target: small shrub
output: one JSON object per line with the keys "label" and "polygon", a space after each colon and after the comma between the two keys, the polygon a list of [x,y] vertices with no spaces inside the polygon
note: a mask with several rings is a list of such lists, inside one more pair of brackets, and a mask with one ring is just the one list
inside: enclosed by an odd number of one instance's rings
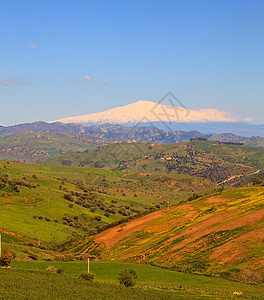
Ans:
{"label": "small shrub", "polygon": [[46,261],[54,261],[53,257],[49,256],[50,257],[44,257],[43,260]]}
{"label": "small shrub", "polygon": [[95,218],[97,221],[101,221],[102,217],[100,216],[95,216]]}
{"label": "small shrub", "polygon": [[65,272],[64,269],[63,269],[60,267],[59,267],[56,272],[58,274],[63,274]]}
{"label": "small shrub", "polygon": [[8,266],[16,256],[16,253],[12,250],[8,248],[4,248],[2,251],[1,258],[0,257],[0,262],[2,266]]}
{"label": "small shrub", "polygon": [[58,269],[56,267],[52,266],[49,266],[45,269],[49,272],[53,272],[53,273],[57,272]]}
{"label": "small shrub", "polygon": [[45,245],[41,244],[40,245],[36,245],[36,247],[43,250],[47,250],[47,247]]}
{"label": "small shrub", "polygon": [[134,270],[130,269],[123,269],[119,274],[118,281],[119,279],[120,284],[126,286],[126,287],[135,286],[137,279],[138,278],[136,272]]}
{"label": "small shrub", "polygon": [[82,228],[84,231],[88,231],[89,228],[86,226],[82,226]]}
{"label": "small shrub", "polygon": [[74,197],[71,195],[73,194],[67,193],[65,195],[64,193],[64,198],[69,201],[73,202],[74,201]]}
{"label": "small shrub", "polygon": [[90,210],[93,214],[96,210],[96,207],[90,207]]}
{"label": "small shrub", "polygon": [[224,190],[224,186],[223,186],[219,188],[218,188],[216,192],[220,193],[221,195]]}
{"label": "small shrub", "polygon": [[74,261],[75,258],[74,255],[69,253],[70,254],[64,254],[66,255],[62,254],[57,254],[55,257],[56,260],[59,261],[66,261],[64,262]]}
{"label": "small shrub", "polygon": [[254,185],[263,184],[263,180],[257,177],[255,178],[254,178],[252,182],[253,184]]}
{"label": "small shrub", "polygon": [[97,233],[97,230],[92,228],[88,230],[88,234],[91,235],[93,235]]}
{"label": "small shrub", "polygon": [[95,278],[95,274],[89,272],[89,273],[85,271],[84,271],[80,273],[79,278],[92,282],[93,282]]}
{"label": "small shrub", "polygon": [[190,201],[198,199],[200,197],[197,193],[193,193],[188,199],[188,201]]}
{"label": "small shrub", "polygon": [[29,251],[28,254],[29,258],[30,258],[36,261],[37,259],[38,261],[38,255],[34,253]]}

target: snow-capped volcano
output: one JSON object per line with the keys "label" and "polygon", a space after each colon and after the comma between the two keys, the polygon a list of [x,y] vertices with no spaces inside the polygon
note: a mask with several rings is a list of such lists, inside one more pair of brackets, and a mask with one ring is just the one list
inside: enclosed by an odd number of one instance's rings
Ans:
{"label": "snow-capped volcano", "polygon": [[55,122],[68,123],[91,124],[115,123],[116,124],[134,124],[146,122],[179,122],[183,123],[196,122],[202,123],[209,122],[235,122],[236,120],[232,117],[230,113],[213,109],[190,110],[182,107],[175,107],[153,102],[154,101],[147,101],[141,100],[128,105],[114,108],[102,112],[79,116],[65,118],[54,121]]}

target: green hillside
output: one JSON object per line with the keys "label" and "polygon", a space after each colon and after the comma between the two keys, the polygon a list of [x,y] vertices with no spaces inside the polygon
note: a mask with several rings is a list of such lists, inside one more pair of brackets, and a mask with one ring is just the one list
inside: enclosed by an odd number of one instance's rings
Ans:
{"label": "green hillside", "polygon": [[225,145],[214,142],[193,141],[193,142],[173,144],[124,143],[118,143],[99,147],[85,151],[81,153],[74,153],[48,161],[44,164],[58,166],[62,165],[103,168],[112,170],[158,174],[181,174],[201,177],[206,178],[216,183],[219,183],[232,177],[233,181],[227,182],[233,184],[237,181],[241,181],[243,177],[252,176],[264,170],[264,149],[252,147],[232,145]]}
{"label": "green hillside", "polygon": [[73,152],[82,151],[104,144],[109,143],[108,139],[94,137],[89,135],[83,135],[75,133],[30,132],[24,132],[22,133],[16,134],[4,137],[0,137],[0,159],[5,160],[13,160],[28,163],[36,163]]}
{"label": "green hillside", "polygon": [[184,272],[199,273],[244,281],[262,283],[264,278],[264,262],[263,258],[264,246],[264,186],[226,190],[222,193],[204,197],[182,205],[176,206],[147,222],[142,218],[140,222],[143,226],[138,231],[135,225],[139,220],[132,221],[120,232],[119,228],[112,228],[99,234],[95,238],[95,245],[89,248],[92,253],[108,259],[145,263],[156,266],[160,266]]}
{"label": "green hillside", "polygon": [[[142,174],[118,172],[100,169],[73,168],[67,167],[54,167],[23,164],[11,161],[0,161],[0,229],[6,236],[3,241],[14,246],[24,241],[33,245],[42,245],[49,249],[56,249],[62,247],[70,241],[74,241],[78,244],[78,239],[88,238],[97,232],[102,230],[111,224],[127,218],[136,217],[142,213],[148,213],[168,206],[168,202],[174,204],[188,198],[192,191],[211,189],[215,187],[210,181],[198,178],[192,178],[188,176],[146,176]],[[16,239],[9,238],[14,232]]]}

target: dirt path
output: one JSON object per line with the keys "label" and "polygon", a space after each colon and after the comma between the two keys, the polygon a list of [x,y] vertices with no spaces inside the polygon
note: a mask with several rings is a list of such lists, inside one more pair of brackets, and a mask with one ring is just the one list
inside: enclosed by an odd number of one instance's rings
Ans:
{"label": "dirt path", "polygon": [[247,176],[252,176],[257,174],[261,172],[261,170],[258,170],[252,173],[248,174],[246,174],[234,175],[227,179],[221,182],[217,183],[217,185],[221,185],[233,180],[237,178],[239,178]]}
{"label": "dirt path", "polygon": [[164,214],[167,210],[168,209],[164,209],[153,213],[149,214],[138,219],[132,221],[126,224],[122,229],[121,225],[111,228],[98,234],[95,239],[95,242],[99,244],[100,243],[104,243],[108,249],[120,240],[133,233],[137,231],[141,230],[151,221]]}
{"label": "dirt path", "polygon": [[49,199],[44,200],[43,202],[36,204],[26,204],[14,202],[5,202],[4,205],[11,205],[9,204],[14,205],[29,207],[38,207],[43,205],[47,203],[49,203]]}
{"label": "dirt path", "polygon": [[28,241],[34,241],[33,239],[25,237],[17,233],[6,230],[2,228],[0,228],[0,233],[4,233],[8,235],[16,237],[18,239],[25,241],[25,240]]}

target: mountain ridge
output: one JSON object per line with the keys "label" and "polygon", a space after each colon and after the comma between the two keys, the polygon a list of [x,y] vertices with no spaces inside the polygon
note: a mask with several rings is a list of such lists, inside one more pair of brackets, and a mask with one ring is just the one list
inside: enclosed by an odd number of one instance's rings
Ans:
{"label": "mountain ridge", "polygon": [[254,136],[248,137],[235,135],[231,133],[224,133],[220,134],[214,133],[210,134],[195,130],[188,131],[182,130],[171,131],[153,126],[126,126],[118,124],[106,124],[86,126],[79,124],[65,124],[57,122],[55,123],[48,123],[40,121],[38,122],[28,123],[4,127],[0,127],[0,138],[22,133],[27,132],[58,133],[58,134],[63,133],[86,135],[110,140],[108,142],[123,141],[128,141],[162,143],[188,142],[191,138],[204,137],[210,140],[215,140],[229,142],[242,142],[246,145],[251,146],[257,146],[261,147],[264,146],[264,138],[259,136]]}

